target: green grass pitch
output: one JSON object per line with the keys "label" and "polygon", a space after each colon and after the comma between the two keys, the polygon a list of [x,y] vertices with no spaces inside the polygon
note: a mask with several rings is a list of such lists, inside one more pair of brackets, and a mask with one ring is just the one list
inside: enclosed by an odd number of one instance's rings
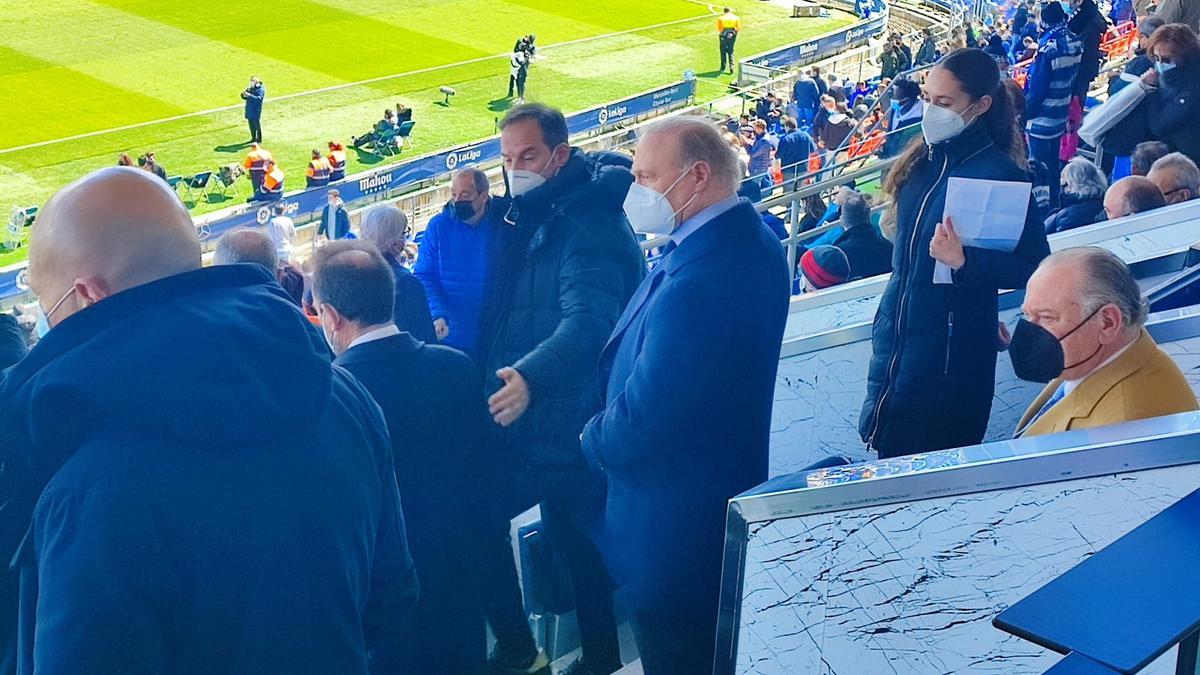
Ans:
{"label": "green grass pitch", "polygon": [[[0,89],[7,97],[0,109],[0,194],[9,206],[39,204],[62,185],[129,152],[133,157],[151,149],[171,175],[190,174],[242,159],[247,133],[238,96],[251,74],[261,76],[269,91],[263,118],[264,142],[286,171],[289,191],[301,187],[309,150],[367,129],[398,100],[415,109],[412,156],[489,136],[506,107],[507,55],[519,34],[537,33],[540,58],[529,75],[527,97],[571,112],[678,80],[687,68],[699,74],[701,100],[725,94],[730,76],[717,75],[718,54],[711,6],[690,0],[409,0],[387,3],[372,0],[37,0],[0,0]],[[833,30],[854,20],[841,12],[828,19],[792,19],[784,6],[759,0],[742,0],[733,6],[745,21],[737,52],[740,57]],[[382,161],[375,156],[350,152],[349,174]],[[233,204],[214,198],[191,206],[197,215]],[[447,109],[441,105],[440,85],[452,85],[458,92]],[[0,256],[0,266],[24,257],[19,251]]]}

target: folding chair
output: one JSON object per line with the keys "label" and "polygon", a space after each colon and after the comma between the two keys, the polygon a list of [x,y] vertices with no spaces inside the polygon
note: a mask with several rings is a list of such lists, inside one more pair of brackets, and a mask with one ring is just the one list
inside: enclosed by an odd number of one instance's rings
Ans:
{"label": "folding chair", "polygon": [[210,194],[215,191],[219,193],[223,197],[228,197],[230,188],[234,194],[235,199],[240,197],[240,192],[237,186],[236,181],[237,176],[227,171],[223,170],[216,174],[213,180],[212,190],[210,190]]}
{"label": "folding chair", "polygon": [[399,150],[397,139],[398,130],[393,129],[388,129],[381,132],[374,133],[373,146],[374,153],[381,156],[398,154]]}
{"label": "folding chair", "polygon": [[407,121],[400,124],[397,133],[401,143],[411,148],[412,147],[411,134],[412,130],[415,125],[415,121]]}
{"label": "folding chair", "polygon": [[183,176],[171,176],[166,179],[168,184],[173,191],[178,191],[178,187],[182,180],[183,180]]}
{"label": "folding chair", "polygon": [[210,180],[213,174],[212,171],[197,173],[196,175],[183,179],[183,183],[187,196],[184,201],[191,201],[195,204],[194,193],[196,190],[200,190],[202,195],[207,197],[209,188]]}

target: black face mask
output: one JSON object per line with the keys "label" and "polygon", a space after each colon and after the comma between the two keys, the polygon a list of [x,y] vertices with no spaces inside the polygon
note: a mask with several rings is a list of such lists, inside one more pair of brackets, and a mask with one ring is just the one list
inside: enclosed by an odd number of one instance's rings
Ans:
{"label": "black face mask", "polygon": [[453,213],[457,219],[464,222],[476,215],[475,209],[471,200],[460,200],[452,202]]}
{"label": "black face mask", "polygon": [[1096,350],[1085,358],[1071,365],[1064,365],[1065,358],[1061,343],[1089,321],[1099,312],[1100,307],[1061,338],[1057,338],[1045,328],[1021,318],[1012,334],[1012,339],[1008,349],[1015,374],[1022,380],[1040,383],[1046,383],[1061,375],[1064,371],[1078,366],[1094,357],[1100,350],[1103,345],[1098,344]]}

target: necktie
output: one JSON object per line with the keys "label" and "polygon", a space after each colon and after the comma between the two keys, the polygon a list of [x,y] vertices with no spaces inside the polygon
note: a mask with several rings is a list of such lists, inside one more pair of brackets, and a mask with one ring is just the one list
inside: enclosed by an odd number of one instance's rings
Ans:
{"label": "necktie", "polygon": [[1049,399],[1045,403],[1021,430],[1017,435],[1020,436],[1048,411],[1056,404],[1064,398],[1066,393],[1065,386],[1065,382],[1062,382],[1056,389]]}

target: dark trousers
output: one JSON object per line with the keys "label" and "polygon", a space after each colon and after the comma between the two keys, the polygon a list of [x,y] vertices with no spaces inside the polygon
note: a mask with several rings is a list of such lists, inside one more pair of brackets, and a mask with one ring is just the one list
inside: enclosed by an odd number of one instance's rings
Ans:
{"label": "dark trousers", "polygon": [[717,619],[717,607],[661,607],[649,608],[636,606],[631,609],[633,630],[644,675],[711,675],[714,666]]}
{"label": "dark trousers", "polygon": [[514,89],[516,82],[516,78],[510,74],[508,85],[507,97],[510,98],[514,95]]}
{"label": "dark trousers", "polygon": [[515,78],[517,97],[524,100],[525,94],[527,75],[523,72]]}
{"label": "dark trousers", "polygon": [[1046,178],[1049,188],[1051,209],[1058,209],[1059,199],[1062,164],[1060,157],[1061,136],[1050,139],[1037,138],[1029,136],[1030,155],[1036,160],[1044,164],[1046,168]]}
{"label": "dark trousers", "polygon": [[719,70],[724,71],[728,68],[732,72],[734,64],[734,46],[736,41],[736,37],[729,39],[723,37],[719,37],[720,61],[721,65]]}
{"label": "dark trousers", "polygon": [[480,587],[487,617],[501,651],[514,655],[534,654],[536,649],[529,626],[517,574],[510,535],[510,519],[539,503],[547,539],[565,562],[574,595],[583,656],[595,673],[605,674],[620,668],[619,644],[613,606],[613,584],[597,548],[585,532],[581,513],[602,488],[603,479],[584,468],[561,471],[525,470],[507,480],[498,480],[493,483],[502,491],[494,496],[495,515],[485,529],[479,553]]}
{"label": "dark trousers", "polygon": [[251,139],[252,142],[262,142],[262,132],[259,118],[247,118]]}

